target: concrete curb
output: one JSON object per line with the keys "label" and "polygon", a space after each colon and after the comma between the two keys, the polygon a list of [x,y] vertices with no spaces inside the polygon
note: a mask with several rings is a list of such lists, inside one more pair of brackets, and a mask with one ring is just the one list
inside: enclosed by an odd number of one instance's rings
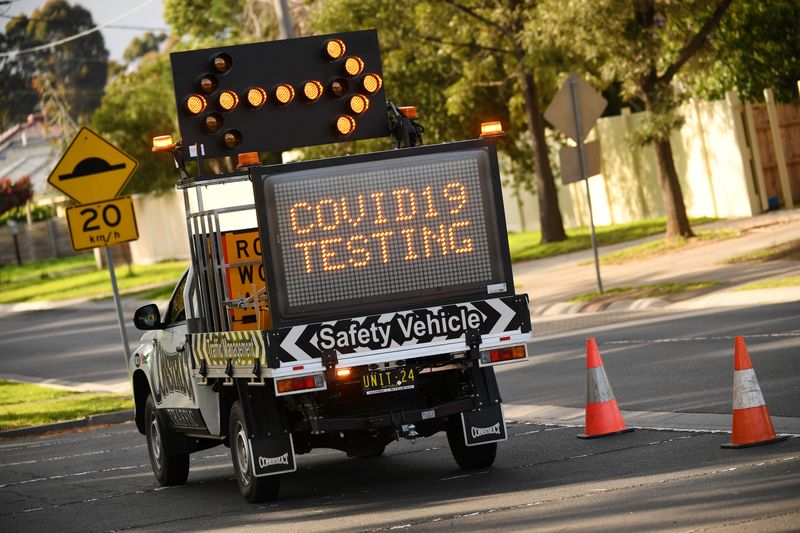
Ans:
{"label": "concrete curb", "polygon": [[750,306],[755,305],[800,302],[800,286],[792,287],[773,288],[741,291],[727,290],[705,294],[697,297],[675,302],[660,298],[624,299],[616,300],[601,308],[585,303],[562,302],[552,304],[531,306],[531,313],[536,316],[545,317],[551,317],[565,315],[572,315],[589,312],[624,311],[651,309],[687,310],[705,309],[713,307]]}
{"label": "concrete curb", "polygon": [[116,424],[134,421],[134,413],[133,409],[88,416],[83,418],[66,421],[14,429],[0,431],[0,438],[9,438],[38,435],[54,431],[70,430],[79,428],[110,424]]}

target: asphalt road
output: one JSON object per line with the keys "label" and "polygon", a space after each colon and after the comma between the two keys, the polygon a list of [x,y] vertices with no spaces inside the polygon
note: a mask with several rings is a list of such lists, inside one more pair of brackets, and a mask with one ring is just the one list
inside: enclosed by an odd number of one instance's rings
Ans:
{"label": "asphalt road", "polygon": [[[53,383],[79,387],[89,384],[95,389],[113,391],[129,390],[125,359],[116,315],[111,306],[84,306],[79,308],[62,308],[0,315],[0,376],[9,377],[21,380]],[[137,346],[142,333],[133,328],[132,313],[127,313],[128,323],[127,331],[131,350]]]}
{"label": "asphalt road", "polygon": [[[737,450],[720,449],[730,436],[720,433],[642,430],[615,437],[587,441],[574,438],[580,429],[563,425],[546,426],[517,419],[510,424],[510,439],[501,445],[494,468],[470,472],[458,470],[442,436],[390,445],[382,458],[348,459],[342,452],[318,450],[298,458],[299,471],[285,478],[279,502],[248,506],[238,494],[227,448],[221,447],[194,454],[188,485],[167,489],[158,487],[151,473],[144,439],[131,424],[42,438],[0,442],[0,531],[78,530],[95,531],[135,529],[147,531],[237,530],[246,527],[302,532],[340,530],[373,531],[412,528],[434,531],[455,528],[467,531],[593,530],[663,530],[790,531],[800,529],[800,438],[766,446]],[[616,396],[624,409],[730,414],[734,335],[744,335],[771,414],[800,417],[800,304],[787,304],[744,309],[715,309],[687,314],[639,313],[615,316],[604,314],[537,323],[540,339],[531,346],[531,362],[506,367],[498,373],[507,405],[583,406],[585,337],[596,336]],[[636,321],[603,325],[609,321],[632,318]]]}

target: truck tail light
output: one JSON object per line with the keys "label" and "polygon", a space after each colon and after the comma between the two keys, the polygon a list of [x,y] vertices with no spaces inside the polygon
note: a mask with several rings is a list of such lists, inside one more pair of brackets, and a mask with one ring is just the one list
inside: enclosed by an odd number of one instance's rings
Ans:
{"label": "truck tail light", "polygon": [[524,359],[527,357],[527,350],[525,344],[508,347],[505,347],[481,352],[481,365],[488,365],[501,363]]}
{"label": "truck tail light", "polygon": [[336,370],[336,375],[337,379],[345,379],[350,377],[352,373],[351,369],[349,368],[340,368]]}
{"label": "truck tail light", "polygon": [[315,374],[305,376],[276,379],[276,390],[277,394],[282,395],[314,390],[320,390],[325,388],[325,382],[322,374]]}

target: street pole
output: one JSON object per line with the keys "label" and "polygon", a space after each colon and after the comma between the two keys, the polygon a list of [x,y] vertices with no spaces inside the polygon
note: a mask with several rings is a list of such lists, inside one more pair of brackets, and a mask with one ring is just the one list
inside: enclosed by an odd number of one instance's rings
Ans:
{"label": "street pole", "polygon": [[274,7],[279,26],[279,39],[288,39],[293,38],[293,34],[291,14],[290,14],[287,0],[274,0]]}
{"label": "street pole", "polygon": [[577,79],[573,76],[570,80],[570,85],[573,107],[573,113],[575,118],[577,146],[579,155],[581,178],[585,183],[588,206],[589,210],[591,233],[591,240],[594,258],[596,277],[597,293],[603,293],[603,287],[600,273],[596,234],[593,218],[593,211],[587,173],[587,167],[583,137],[579,103],[577,92]]}
{"label": "street pole", "polygon": [[116,311],[119,325],[121,338],[126,359],[126,366],[129,357],[130,357],[128,341],[124,320],[122,307],[117,283],[112,255],[110,249],[110,247],[106,246],[105,251],[106,260],[110,276]]}

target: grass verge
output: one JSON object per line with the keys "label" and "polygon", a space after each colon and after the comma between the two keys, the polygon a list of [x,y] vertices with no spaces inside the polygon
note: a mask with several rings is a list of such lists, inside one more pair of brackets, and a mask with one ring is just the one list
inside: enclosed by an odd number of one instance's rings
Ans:
{"label": "grass verge", "polygon": [[25,383],[12,382],[0,380],[0,430],[17,428],[75,419],[92,415],[132,408],[131,396],[118,394],[88,393],[62,390]]}
{"label": "grass verge", "polygon": [[758,290],[758,289],[779,288],[800,286],[800,276],[789,276],[787,277],[767,279],[743,285],[734,289],[737,291]]}
{"label": "grass verge", "polygon": [[[715,230],[711,231],[700,231],[696,232],[696,236],[690,239],[680,238],[668,243],[665,239],[661,239],[635,246],[630,247],[600,256],[600,262],[604,265],[614,265],[621,264],[654,256],[661,255],[692,245],[703,242],[708,242],[722,240],[739,237],[742,233],[738,230]],[[580,264],[589,264],[593,261],[587,261]]]}
{"label": "grass verge", "polygon": [[95,262],[93,254],[82,254],[68,257],[31,261],[22,265],[0,265],[0,284],[8,282],[21,282],[33,280],[44,280],[91,270],[95,268]]}
{"label": "grass verge", "polygon": [[688,282],[682,283],[676,282],[612,288],[607,290],[602,293],[594,292],[582,294],[572,297],[569,301],[578,303],[583,302],[587,303],[602,300],[609,300],[653,298],[675,295],[712,288],[723,284],[720,282],[714,282],[707,281],[703,282]]}
{"label": "grass verge", "polygon": [[[533,232],[509,233],[508,238],[512,262],[545,258],[591,248],[591,231],[589,226],[567,230],[568,239],[564,241],[544,244],[540,243],[541,233],[537,231]],[[632,223],[596,227],[597,242],[601,246],[634,240],[666,232],[666,218],[660,218],[641,221]],[[691,225],[699,225],[711,222],[717,219],[704,217],[690,219]]]}
{"label": "grass verge", "polygon": [[725,260],[724,263],[729,264],[734,264],[748,262],[765,262],[779,260],[791,260],[800,261],[800,240],[796,240],[776,245],[745,254],[738,255]]}
{"label": "grass verge", "polygon": [[[63,300],[80,297],[100,297],[112,294],[109,273],[104,270],[79,271],[73,270],[57,276],[52,276],[32,282],[29,278],[18,278],[2,284],[0,295],[0,303],[10,303]],[[150,265],[134,266],[131,270],[125,266],[116,268],[117,283],[121,292],[126,293],[143,286],[162,284],[175,284],[188,264],[179,260]]]}

